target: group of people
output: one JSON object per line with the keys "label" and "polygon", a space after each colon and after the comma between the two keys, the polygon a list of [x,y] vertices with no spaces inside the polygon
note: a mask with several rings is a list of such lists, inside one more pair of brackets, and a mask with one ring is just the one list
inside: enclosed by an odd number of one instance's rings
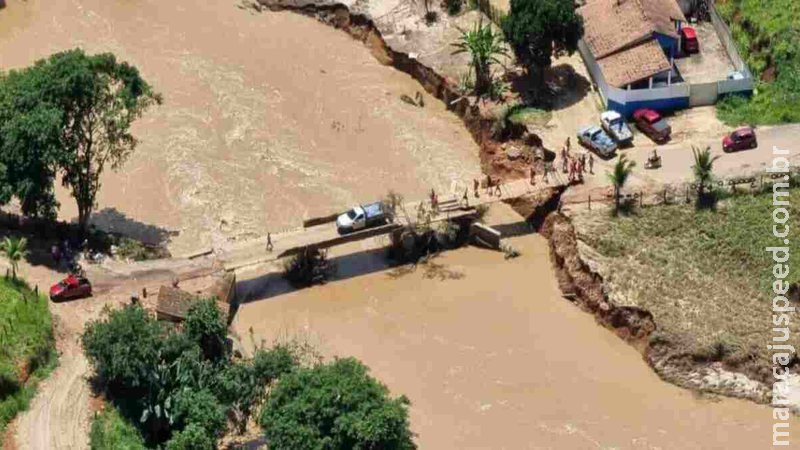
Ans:
{"label": "group of people", "polygon": [[[593,175],[594,157],[591,153],[588,154],[572,155],[570,151],[571,147],[570,138],[568,137],[560,152],[560,159],[555,162],[544,162],[542,181],[546,183],[549,181],[549,175],[554,172],[553,163],[559,163],[563,173],[568,174],[569,182],[583,182],[583,174],[588,172]],[[530,167],[530,181],[531,185],[536,185],[536,171],[534,166]]]}

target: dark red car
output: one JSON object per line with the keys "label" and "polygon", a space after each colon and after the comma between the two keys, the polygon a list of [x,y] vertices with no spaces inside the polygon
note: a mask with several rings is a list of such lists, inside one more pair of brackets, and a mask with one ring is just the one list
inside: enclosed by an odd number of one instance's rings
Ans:
{"label": "dark red car", "polygon": [[696,30],[692,27],[682,27],[680,33],[681,35],[682,49],[685,54],[699,53],[699,43]]}
{"label": "dark red car", "polygon": [[743,127],[733,131],[730,135],[723,137],[722,144],[723,151],[727,152],[739,150],[756,148],[758,144],[755,131],[752,127]]}
{"label": "dark red car", "polygon": [[669,140],[671,133],[671,128],[658,112],[651,109],[642,108],[635,111],[633,115],[634,120],[638,129],[649,137],[654,141],[658,143],[663,143]]}
{"label": "dark red car", "polygon": [[51,300],[56,301],[81,298],[90,296],[92,293],[92,288],[89,280],[84,277],[72,274],[70,275],[50,288],[50,296]]}

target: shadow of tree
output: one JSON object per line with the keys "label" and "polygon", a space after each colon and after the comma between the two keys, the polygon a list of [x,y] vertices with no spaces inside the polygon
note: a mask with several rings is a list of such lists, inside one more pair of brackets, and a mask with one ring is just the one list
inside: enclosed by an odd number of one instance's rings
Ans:
{"label": "shadow of tree", "polygon": [[524,103],[548,111],[558,110],[567,108],[583,100],[587,95],[591,86],[590,81],[580,74],[569,64],[561,64],[549,68],[545,72],[545,89],[537,85],[531,76],[526,73],[512,75],[510,80],[513,90],[519,93]]}
{"label": "shadow of tree", "polygon": [[115,208],[105,208],[92,214],[90,221],[91,224],[98,229],[110,233],[119,234],[142,242],[148,245],[157,246],[167,243],[171,237],[177,235],[178,231],[171,231],[158,226],[141,222],[127,216]]}

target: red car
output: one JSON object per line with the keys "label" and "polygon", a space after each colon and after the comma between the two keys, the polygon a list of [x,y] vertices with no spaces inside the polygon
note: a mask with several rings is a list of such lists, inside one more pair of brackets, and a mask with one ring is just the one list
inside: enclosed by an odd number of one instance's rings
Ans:
{"label": "red car", "polygon": [[680,33],[681,35],[682,49],[685,54],[699,53],[699,43],[696,30],[692,27],[682,27]]}
{"label": "red car", "polygon": [[722,141],[722,147],[724,152],[747,149],[752,149],[758,146],[755,131],[752,127],[743,127],[734,131],[729,135],[724,137]]}
{"label": "red car", "polygon": [[81,298],[90,296],[92,293],[92,288],[89,280],[84,277],[71,274],[66,278],[50,288],[50,296],[51,300],[56,301]]}
{"label": "red car", "polygon": [[638,129],[649,137],[654,141],[658,143],[663,143],[669,140],[671,133],[671,128],[658,112],[651,109],[637,109],[632,116]]}

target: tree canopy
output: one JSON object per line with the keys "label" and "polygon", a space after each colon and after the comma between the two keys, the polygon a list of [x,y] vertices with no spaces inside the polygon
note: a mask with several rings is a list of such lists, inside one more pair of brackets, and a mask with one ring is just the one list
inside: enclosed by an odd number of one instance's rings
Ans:
{"label": "tree canopy", "polygon": [[252,359],[234,360],[226,345],[227,328],[213,298],[200,301],[191,308],[181,329],[159,323],[139,306],[131,305],[112,312],[105,318],[88,324],[83,337],[83,347],[97,375],[97,383],[125,417],[137,427],[151,447],[166,443],[166,449],[187,449],[216,448],[215,441],[227,431],[229,420],[237,430],[243,430],[255,408],[263,403],[267,393],[267,386],[279,377],[294,370],[299,364],[298,357],[291,347],[280,345],[267,349],[257,349]]}
{"label": "tree canopy", "polygon": [[120,62],[110,53],[87,55],[80,48],[51,55],[27,68],[12,71],[0,77],[0,187],[0,203],[8,202],[13,196],[19,198],[25,214],[49,217],[54,217],[57,206],[53,187],[56,177],[60,176],[63,184],[70,189],[78,207],[80,225],[85,228],[94,207],[97,193],[101,186],[100,177],[106,167],[119,168],[136,148],[137,141],[130,131],[131,124],[150,106],[161,102],[161,98],[141,76],[136,68],[124,62]]}
{"label": "tree canopy", "polygon": [[574,0],[510,0],[510,11],[503,21],[502,26],[505,35],[519,61],[533,69],[535,73],[541,74],[543,70],[551,65],[553,56],[557,57],[563,54],[572,54],[576,49],[584,30],[582,17],[576,12]]}
{"label": "tree canopy", "polygon": [[309,368],[300,369],[283,376],[271,391],[260,418],[260,425],[264,429],[269,447],[277,450],[286,449],[300,450],[311,449],[349,450],[362,449],[406,450],[416,448],[413,442],[408,420],[408,400],[404,397],[391,399],[387,388],[367,374],[369,369],[355,359],[347,358]]}

